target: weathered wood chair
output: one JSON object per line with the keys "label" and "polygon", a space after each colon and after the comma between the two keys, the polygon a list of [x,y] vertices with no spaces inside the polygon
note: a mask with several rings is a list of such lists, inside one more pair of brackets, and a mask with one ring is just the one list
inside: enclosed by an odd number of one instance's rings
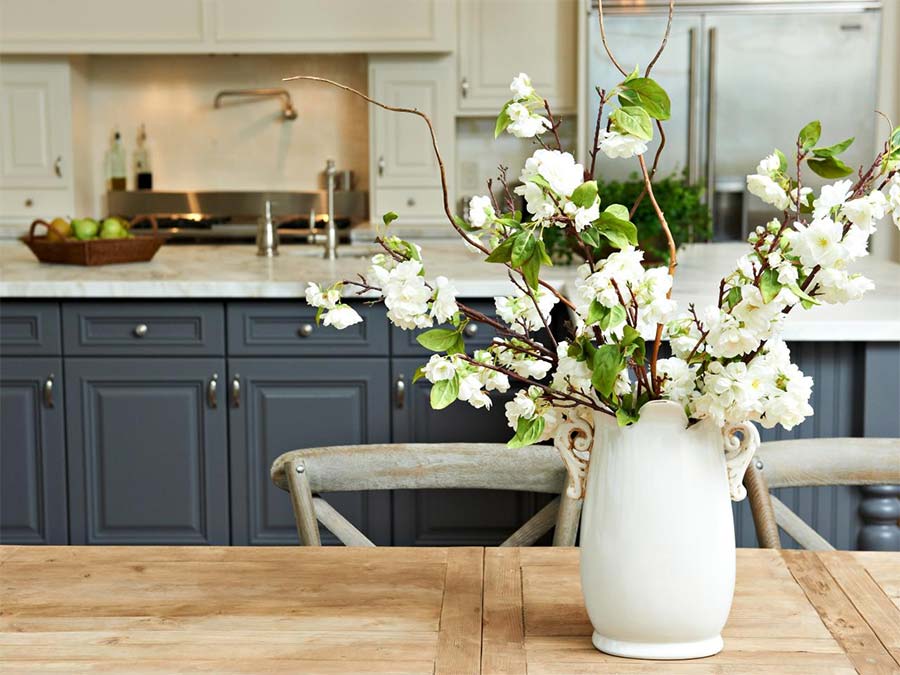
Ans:
{"label": "weathered wood chair", "polygon": [[832,438],[828,439],[802,439],[762,443],[744,478],[759,544],[764,548],[780,548],[779,526],[806,550],[835,550],[826,540],[781,501],[768,491],[773,488],[837,485],[867,485],[900,483],[900,439],[850,438]]}
{"label": "weathered wood chair", "polygon": [[501,546],[529,546],[555,526],[553,546],[571,546],[575,543],[582,502],[565,496],[566,469],[554,446],[530,446],[512,450],[501,444],[389,444],[322,447],[290,451],[277,458],[271,468],[271,477],[275,485],[290,493],[299,537],[303,545],[321,546],[318,525],[319,521],[343,543],[350,546],[375,546],[370,540],[316,493],[367,490],[450,488],[528,491],[558,495],[507,539]]}

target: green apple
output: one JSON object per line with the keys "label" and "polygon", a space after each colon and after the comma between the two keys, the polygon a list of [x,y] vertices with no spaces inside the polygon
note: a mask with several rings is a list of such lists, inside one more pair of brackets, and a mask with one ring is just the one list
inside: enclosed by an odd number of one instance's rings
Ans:
{"label": "green apple", "polygon": [[81,240],[87,240],[96,238],[99,229],[99,225],[97,221],[91,218],[81,218],[72,221],[72,228],[75,238]]}
{"label": "green apple", "polygon": [[128,232],[123,226],[121,221],[116,218],[108,218],[103,221],[100,231],[100,239],[117,239],[127,237]]}

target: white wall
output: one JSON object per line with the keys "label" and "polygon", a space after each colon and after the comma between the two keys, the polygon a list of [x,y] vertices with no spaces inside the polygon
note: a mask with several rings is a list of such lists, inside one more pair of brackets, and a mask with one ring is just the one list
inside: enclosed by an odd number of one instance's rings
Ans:
{"label": "white wall", "polygon": [[[879,92],[879,110],[889,117],[895,126],[900,125],[900,0],[885,0],[883,7],[883,17],[881,43],[881,70]],[[900,262],[900,235],[889,219],[885,219],[873,238],[871,247],[873,256],[882,259],[891,259]],[[879,146],[883,142],[887,127],[886,123],[879,123]]]}
{"label": "white wall", "polygon": [[[82,168],[76,190],[77,208],[88,213],[103,213],[106,187],[103,160],[114,125],[119,127],[129,153],[129,167],[139,124],[146,123],[156,190],[236,190],[245,189],[300,190],[318,188],[326,159],[333,158],[339,167],[355,170],[359,188],[368,187],[368,135],[366,103],[331,87],[312,83],[281,83],[280,78],[296,74],[314,74],[336,80],[365,91],[367,87],[366,58],[360,55],[276,56],[257,55],[203,56],[93,56],[73,60],[76,81],[74,106],[76,158]],[[279,87],[287,85],[299,114],[295,121],[282,121],[278,99],[229,99],[223,108],[213,109],[214,94],[225,88]]]}

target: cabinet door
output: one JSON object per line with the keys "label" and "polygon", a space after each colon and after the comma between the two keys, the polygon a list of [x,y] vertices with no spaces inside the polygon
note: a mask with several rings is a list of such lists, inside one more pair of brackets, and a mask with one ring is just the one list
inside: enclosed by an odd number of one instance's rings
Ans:
{"label": "cabinet door", "polygon": [[[269,471],[273,461],[284,452],[299,448],[352,444],[383,443],[389,439],[388,399],[388,361],[383,358],[347,358],[340,360],[324,358],[229,359],[232,521],[233,525],[233,543],[241,545],[298,544],[289,495],[272,484]],[[389,493],[331,493],[326,499],[377,544],[390,544]],[[336,538],[323,531],[323,543],[336,543]]]}
{"label": "cabinet door", "polygon": [[0,544],[66,544],[68,540],[66,513],[65,452],[63,400],[59,388],[62,383],[62,367],[60,358],[19,358],[0,359]]}
{"label": "cabinet door", "polygon": [[[668,93],[671,100],[671,119],[666,124],[667,143],[659,168],[660,177],[686,170],[692,183],[700,181],[699,146],[701,105],[699,94],[702,63],[700,55],[701,25],[699,15],[675,15],[666,48],[652,72],[652,76]],[[604,17],[608,41],[619,62],[632,68],[639,63],[643,69],[657,48],[666,25],[666,13],[659,12],[636,15],[617,14]],[[598,26],[598,12],[594,9],[587,18],[587,34],[588,52],[585,88],[587,94],[585,119],[579,121],[584,144],[589,152],[593,140],[599,101],[594,87],[611,88],[624,78],[611,63],[602,44]],[[606,180],[633,180],[635,165],[633,161],[608,160],[601,153],[597,166],[597,175]],[[655,140],[649,145],[648,156],[652,158],[658,148],[659,134],[655,133]],[[610,105],[602,122],[605,128]]]}
{"label": "cabinet door", "polygon": [[[539,506],[547,501],[546,497],[526,493],[472,490],[420,490],[416,491],[395,491],[393,509],[394,545],[406,546],[415,545],[437,546],[456,545],[497,545],[513,532],[534,513]],[[415,371],[427,358],[408,357],[393,359],[394,395],[392,405],[392,416],[395,442],[490,442],[505,443],[513,435],[506,422],[504,405],[513,395],[493,395],[494,403],[491,411],[475,409],[463,402],[457,402],[443,410],[433,410],[430,405],[430,384],[424,380],[411,384]]]}
{"label": "cabinet door", "polygon": [[481,113],[496,116],[505,102],[510,99],[509,83],[521,71],[527,72],[539,94],[549,100],[555,112],[572,112],[576,107],[575,64],[577,37],[577,8],[579,4],[576,0],[464,0],[459,3],[460,21],[459,40],[458,107],[461,112],[476,114]]}
{"label": "cabinet door", "polygon": [[[389,105],[416,109],[428,115],[433,122],[439,145],[447,167],[453,167],[452,57],[391,57],[371,59],[369,67],[369,89],[373,97]],[[372,132],[371,174],[374,178],[375,191],[382,188],[440,187],[439,168],[433,151],[428,128],[422,119],[414,115],[383,110],[371,105],[370,110],[370,128]],[[436,201],[431,212],[441,213],[441,201]],[[381,208],[377,208],[373,215],[381,215]],[[428,215],[417,209],[416,216]],[[396,211],[402,215],[403,203]]]}
{"label": "cabinet door", "polygon": [[0,182],[4,189],[55,188],[67,188],[71,186],[71,112],[69,66],[67,62],[55,60],[25,60],[4,58],[0,73]]}
{"label": "cabinet door", "polygon": [[74,544],[229,544],[226,406],[223,390],[225,360],[213,358],[146,358],[133,359],[115,358],[71,358],[65,363],[71,536]]}

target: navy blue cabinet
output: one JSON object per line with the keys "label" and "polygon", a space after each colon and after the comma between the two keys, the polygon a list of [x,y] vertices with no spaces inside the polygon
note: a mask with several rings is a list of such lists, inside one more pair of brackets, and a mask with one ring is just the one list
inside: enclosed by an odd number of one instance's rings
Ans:
{"label": "navy blue cabinet", "polygon": [[[272,484],[268,473],[273,460],[286,451],[302,448],[349,444],[384,443],[390,439],[389,406],[389,364],[386,358],[311,358],[234,358],[229,360],[229,419],[231,454],[232,543],[245,545],[294,544],[298,543],[290,501],[287,494]],[[327,500],[377,544],[390,544],[389,494],[372,492],[326,495]],[[323,530],[323,543],[334,543],[334,538]]]}

